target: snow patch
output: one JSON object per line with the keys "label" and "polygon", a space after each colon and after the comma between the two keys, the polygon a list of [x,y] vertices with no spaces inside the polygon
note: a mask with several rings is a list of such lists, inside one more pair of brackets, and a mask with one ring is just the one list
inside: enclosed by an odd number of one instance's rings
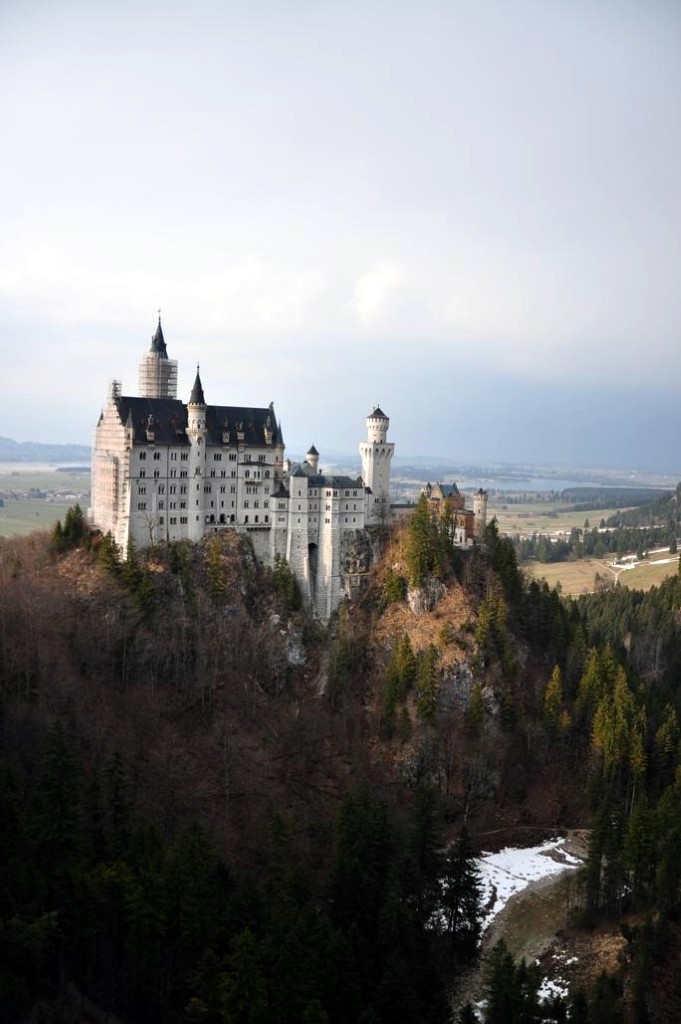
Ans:
{"label": "snow patch", "polygon": [[549,839],[539,846],[527,848],[506,848],[497,853],[483,853],[477,862],[480,875],[484,906],[486,910],[482,923],[483,931],[487,929],[511,897],[522,891],[535,881],[579,867],[581,861],[563,849],[565,838]]}

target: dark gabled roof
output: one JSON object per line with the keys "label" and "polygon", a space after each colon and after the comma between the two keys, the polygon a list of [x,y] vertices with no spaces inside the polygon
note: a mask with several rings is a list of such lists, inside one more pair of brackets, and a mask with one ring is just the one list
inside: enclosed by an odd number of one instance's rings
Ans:
{"label": "dark gabled roof", "polygon": [[386,415],[380,408],[378,404],[368,418],[388,420],[389,419]]}
{"label": "dark gabled roof", "polygon": [[310,455],[317,456],[320,454],[319,453],[314,445],[312,445],[306,454]]}
{"label": "dark gabled roof", "polygon": [[443,496],[448,497],[459,495],[459,490],[455,482],[451,484],[441,484],[437,485],[441,489]]}
{"label": "dark gabled roof", "polygon": [[291,477],[301,478],[302,477],[306,477],[307,475],[301,466],[297,465],[290,474]]}
{"label": "dark gabled roof", "polygon": [[200,378],[199,369],[197,365],[197,373],[188,404],[196,406],[205,406],[205,401],[204,394]]}
{"label": "dark gabled roof", "polygon": [[228,432],[230,444],[235,443],[237,431],[244,434],[243,443],[249,446],[264,446],[268,443],[266,435],[271,435],[271,445],[283,445],[283,440],[272,405],[267,408],[220,406],[207,406],[206,415],[207,445],[223,446],[223,433]]}
{"label": "dark gabled roof", "polygon": [[152,339],[150,351],[156,353],[163,358],[167,358],[167,350],[161,325],[160,315],[159,318],[157,328],[155,333]]}
{"label": "dark gabled roof", "polygon": [[[179,399],[120,396],[115,400],[122,424],[133,428],[133,439],[135,443],[147,443],[147,429],[153,429],[155,444],[189,444],[186,434],[187,420],[187,408]],[[243,443],[247,446],[265,447],[266,443],[265,431],[271,431],[273,444],[279,444],[278,429],[275,416],[272,408],[259,409],[238,407],[206,406],[206,444],[223,447],[223,433],[228,432],[230,445],[237,444],[237,429],[242,428],[244,436]]]}
{"label": "dark gabled roof", "polygon": [[147,444],[147,430],[153,430],[155,444],[183,445],[189,443],[185,432],[187,424],[186,406],[178,399],[120,396],[115,400],[121,422],[127,427],[133,429],[133,443]]}
{"label": "dark gabled roof", "polygon": [[360,478],[354,479],[347,476],[323,475],[310,475],[308,484],[312,487],[327,487],[339,489],[343,488],[364,489],[364,485]]}
{"label": "dark gabled roof", "polygon": [[282,483],[279,483],[277,489],[272,493],[271,498],[289,498],[291,493],[287,490]]}

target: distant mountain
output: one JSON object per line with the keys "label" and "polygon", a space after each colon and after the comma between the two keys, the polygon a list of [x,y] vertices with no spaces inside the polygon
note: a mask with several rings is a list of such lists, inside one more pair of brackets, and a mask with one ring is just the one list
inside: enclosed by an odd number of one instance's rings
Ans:
{"label": "distant mountain", "polygon": [[0,462],[19,462],[28,463],[47,462],[51,463],[80,462],[90,463],[91,451],[88,446],[73,444],[52,444],[33,442],[17,442],[8,438],[0,437]]}

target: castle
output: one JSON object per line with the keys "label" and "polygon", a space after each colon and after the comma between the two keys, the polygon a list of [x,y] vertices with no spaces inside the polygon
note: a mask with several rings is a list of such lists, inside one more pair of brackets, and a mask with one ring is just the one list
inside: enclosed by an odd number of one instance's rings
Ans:
{"label": "castle", "polygon": [[[357,593],[372,565],[376,528],[391,522],[390,473],[394,444],[386,439],[390,420],[378,406],[367,416],[367,438],[359,444],[362,470],[360,478],[322,473],[314,444],[300,463],[285,459],[284,437],[273,407],[255,408],[206,404],[199,367],[187,405],[177,398],[177,361],[169,359],[160,318],[149,349],[140,362],[138,396],[123,396],[119,381],[113,381],[95,431],[92,464],[92,504],[88,515],[94,526],[110,534],[124,552],[130,542],[141,549],[162,541],[199,540],[206,534],[233,530],[249,536],[256,556],[265,566],[273,566],[278,556],[287,560],[297,580],[305,603],[327,621],[344,597]],[[428,485],[426,492],[433,509],[455,508],[453,540],[466,548],[484,531],[487,495],[481,491],[475,496],[474,512],[467,511],[455,485]]]}
{"label": "castle", "polygon": [[277,555],[286,558],[301,587],[303,599],[326,621],[344,597],[358,588],[372,561],[372,528],[390,521],[390,465],[395,445],[387,441],[389,419],[378,406],[367,418],[367,439],[360,444],[362,477],[323,474],[319,464],[319,454],[313,445],[302,463],[286,460],[283,434],[272,404],[265,408],[207,405],[198,368],[187,405],[177,398],[177,362],[169,359],[160,319],[150,347],[140,362],[138,396],[122,395],[120,383],[113,381],[95,431],[92,466],[92,504],[88,514],[93,524],[112,536],[124,552],[130,541],[140,548],[162,541],[199,540],[207,533],[235,530],[249,535],[257,558],[265,565],[273,565]]}

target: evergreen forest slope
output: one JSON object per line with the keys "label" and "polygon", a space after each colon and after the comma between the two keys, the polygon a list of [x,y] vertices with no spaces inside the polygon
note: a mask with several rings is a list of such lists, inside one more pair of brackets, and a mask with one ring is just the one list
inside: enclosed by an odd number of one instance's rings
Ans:
{"label": "evergreen forest slope", "polygon": [[[91,536],[76,508],[54,534],[0,542],[0,651],[2,728],[0,804],[7,827],[0,842],[0,1007],[4,1019],[87,1020],[94,1013],[114,1013],[121,1021],[446,1022],[461,973],[476,955],[480,924],[472,858],[476,847],[538,841],[555,828],[592,825],[592,844],[575,905],[574,926],[620,916],[627,930],[628,965],[574,1001],[572,1020],[639,1020],[642,1006],[656,1020],[673,1020],[681,993],[672,978],[680,943],[676,922],[681,882],[676,852],[681,835],[679,699],[681,578],[643,595],[619,589],[572,603],[520,572],[513,547],[489,527],[483,547],[463,555],[451,546],[447,521],[433,521],[422,503],[408,525],[380,536],[383,558],[366,593],[325,628],[307,618],[285,561],[266,572],[255,560],[245,538],[232,535],[120,557],[109,537]],[[537,991],[500,953],[490,968],[488,1021],[566,1018],[560,1002],[528,1019]],[[617,1016],[574,1016],[601,998]]]}

